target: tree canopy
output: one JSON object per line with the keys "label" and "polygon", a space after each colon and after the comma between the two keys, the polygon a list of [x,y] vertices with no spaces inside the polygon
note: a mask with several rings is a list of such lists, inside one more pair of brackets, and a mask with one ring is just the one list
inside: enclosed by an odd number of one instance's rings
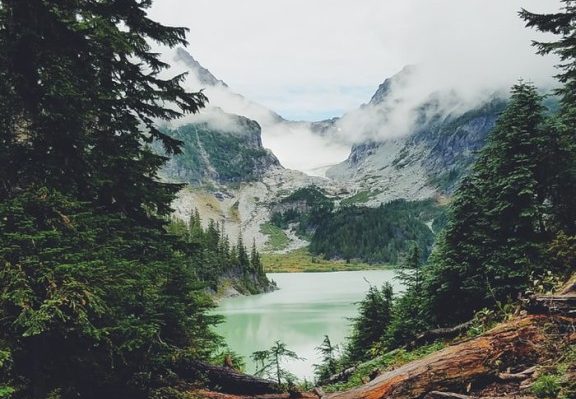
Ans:
{"label": "tree canopy", "polygon": [[206,312],[214,305],[202,292],[192,255],[182,249],[182,240],[165,231],[171,202],[180,186],[161,182],[156,174],[166,158],[153,153],[147,144],[155,140],[162,142],[169,154],[178,152],[180,143],[157,130],[155,122],[198,111],[207,100],[202,93],[188,93],[181,85],[183,74],[165,80],[160,74],[167,67],[151,49],[152,41],[164,46],[186,45],[184,28],[165,27],[146,16],[152,1],[124,0],[80,1],[0,0],[0,210],[0,345],[2,380],[0,391],[16,398],[121,398],[160,397],[173,382],[172,364],[186,358],[205,359],[219,341],[209,328],[218,320]]}

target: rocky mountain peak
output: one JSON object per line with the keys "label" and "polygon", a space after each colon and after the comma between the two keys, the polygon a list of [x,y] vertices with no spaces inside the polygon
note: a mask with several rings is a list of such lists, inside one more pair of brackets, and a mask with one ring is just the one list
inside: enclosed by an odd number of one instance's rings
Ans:
{"label": "rocky mountain peak", "polygon": [[384,103],[387,98],[391,92],[394,85],[403,85],[407,83],[413,75],[417,69],[417,67],[413,65],[407,65],[399,72],[391,77],[386,79],[382,84],[380,84],[377,90],[368,104],[375,105]]}
{"label": "rocky mountain peak", "polygon": [[219,86],[228,87],[226,83],[221,80],[217,79],[210,71],[202,66],[189,52],[182,48],[179,48],[176,50],[175,61],[179,61],[184,63],[190,70],[190,72],[194,73],[200,83],[210,86]]}

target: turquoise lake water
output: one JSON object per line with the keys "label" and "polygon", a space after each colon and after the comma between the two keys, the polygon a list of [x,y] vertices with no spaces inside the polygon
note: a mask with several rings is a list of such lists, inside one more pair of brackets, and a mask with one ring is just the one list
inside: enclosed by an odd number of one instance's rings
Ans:
{"label": "turquoise lake water", "polygon": [[256,367],[248,358],[253,352],[271,347],[277,339],[285,342],[288,348],[307,360],[301,361],[289,361],[283,366],[300,378],[313,379],[313,365],[320,362],[320,357],[315,348],[321,344],[325,334],[329,336],[333,344],[342,344],[350,333],[350,318],[356,315],[358,301],[363,299],[369,288],[370,284],[380,286],[385,282],[390,282],[397,293],[401,286],[394,278],[395,273],[391,270],[377,270],[373,271],[361,271],[318,273],[274,273],[267,276],[277,282],[279,290],[271,293],[252,296],[238,297],[223,299],[216,311],[226,319],[217,330],[225,339],[231,349],[244,356],[247,364],[247,372],[253,373]]}

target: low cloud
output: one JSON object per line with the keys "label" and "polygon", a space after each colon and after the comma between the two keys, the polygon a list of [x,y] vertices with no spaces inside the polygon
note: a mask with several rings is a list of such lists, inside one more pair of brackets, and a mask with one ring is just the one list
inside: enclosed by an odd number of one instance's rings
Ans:
{"label": "low cloud", "polygon": [[[408,134],[421,113],[417,111],[423,103],[433,101],[434,107],[429,112],[454,115],[481,104],[494,95],[504,96],[518,79],[525,79],[546,90],[554,85],[554,58],[537,56],[531,44],[531,40],[547,40],[542,34],[525,28],[517,13],[522,7],[537,12],[554,12],[560,8],[561,0],[441,0],[365,1],[335,0],[248,0],[240,2],[229,0],[157,0],[151,16],[165,23],[190,27],[190,52],[207,68],[231,87],[207,87],[191,78],[187,83],[191,89],[204,89],[212,105],[256,120],[262,125],[264,145],[271,149],[286,167],[308,171],[344,159],[351,145],[366,140],[383,140]],[[270,109],[290,118],[311,120],[346,114],[337,125],[330,138],[313,134],[307,124],[283,124]],[[407,65],[418,65],[408,81],[394,82],[386,101],[377,106],[366,105],[379,84]],[[186,70],[184,65],[176,63],[173,71]]]}
{"label": "low cloud", "polygon": [[188,72],[184,85],[189,91],[197,91],[202,90],[209,100],[208,106],[201,110],[198,114],[188,115],[170,122],[169,127],[174,128],[189,123],[205,122],[216,129],[234,132],[240,129],[232,115],[240,115],[258,122],[262,129],[262,138],[263,146],[271,150],[278,158],[284,167],[299,170],[309,174],[321,175],[323,168],[341,162],[348,156],[351,144],[336,140],[332,137],[324,137],[312,132],[309,123],[286,121],[269,109],[246,98],[234,92],[224,84],[209,85],[201,81],[197,75],[197,70],[193,65],[177,55],[178,50],[164,51],[163,59],[172,66],[169,70],[164,72],[166,77]]}

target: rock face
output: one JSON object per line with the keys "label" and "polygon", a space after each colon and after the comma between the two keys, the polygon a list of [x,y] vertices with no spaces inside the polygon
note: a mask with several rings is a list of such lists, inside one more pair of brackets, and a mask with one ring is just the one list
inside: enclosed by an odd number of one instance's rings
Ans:
{"label": "rock face", "polygon": [[189,69],[191,73],[193,73],[201,84],[209,86],[217,86],[228,87],[226,83],[221,80],[217,79],[210,71],[202,66],[199,62],[194,59],[192,55],[182,48],[179,48],[176,50],[175,61],[184,63]]}
{"label": "rock face", "polygon": [[[279,200],[301,188],[314,185],[331,194],[335,194],[337,190],[341,190],[340,185],[325,179],[309,176],[297,171],[281,168],[271,168],[258,180],[231,185],[215,187],[209,187],[189,186],[181,191],[173,205],[175,216],[183,220],[187,220],[196,207],[206,225],[211,218],[222,225],[233,243],[241,233],[245,243],[255,243],[259,250],[266,249],[269,238],[268,234],[262,231],[262,225],[270,221],[273,211]],[[290,240],[288,249],[295,249],[309,244],[289,235],[287,230],[287,235]]]}
{"label": "rock face", "polygon": [[218,112],[212,113],[211,118],[187,124],[166,133],[183,142],[182,153],[171,158],[164,169],[164,174],[170,179],[196,185],[211,183],[228,184],[259,180],[271,168],[281,168],[279,161],[271,152],[262,146],[261,129],[258,123],[245,117]]}
{"label": "rock face", "polygon": [[[438,98],[432,95],[428,101],[421,104],[414,110],[415,120],[408,132],[398,137],[378,140],[376,137],[354,145],[347,160],[331,168],[326,172],[327,176],[337,181],[346,182],[351,186],[356,186],[356,190],[370,193],[371,199],[366,204],[374,206],[380,203],[400,198],[411,200],[428,198],[439,195],[451,194],[476,158],[476,152],[482,148],[500,113],[506,105],[506,101],[495,95],[489,100],[471,109],[452,113],[444,111],[438,104]],[[393,111],[394,103],[403,101],[396,98],[390,99],[392,86],[409,79],[413,69],[405,68],[402,72],[381,84],[366,108],[370,107],[376,111],[371,113],[382,119],[382,124],[386,123],[387,115]],[[452,101],[457,104],[458,99]]]}
{"label": "rock face", "polygon": [[[418,200],[450,195],[475,159],[476,153],[483,145],[499,114],[505,105],[505,101],[495,96],[474,107],[463,105],[459,98],[449,93],[437,93],[414,100],[403,95],[414,96],[412,85],[418,73],[417,68],[409,66],[380,85],[368,103],[341,117],[318,122],[290,122],[234,93],[183,49],[178,49],[175,61],[188,69],[215,105],[232,104],[237,111],[225,111],[211,106],[187,123],[168,132],[184,143],[183,153],[170,159],[163,174],[169,180],[190,184],[175,203],[176,213],[185,219],[197,207],[206,223],[210,219],[224,223],[232,241],[241,233],[246,242],[255,241],[260,249],[265,247],[267,236],[259,230],[279,208],[280,200],[301,188],[314,184],[322,188],[344,203],[374,206],[397,199]],[[329,180],[307,176],[301,172],[284,169],[273,153],[262,146],[262,129],[267,134],[298,140],[301,131],[310,131],[324,143],[356,142],[346,160],[326,170]],[[398,110],[408,111],[413,120],[408,130],[397,134],[392,131],[384,140],[377,130],[384,124],[395,126],[398,121]]]}
{"label": "rock face", "polygon": [[406,84],[414,73],[417,68],[413,66],[409,65],[404,67],[401,71],[392,77],[385,80],[378,88],[370,100],[369,104],[373,105],[382,104],[387,100],[393,89],[393,86]]}

